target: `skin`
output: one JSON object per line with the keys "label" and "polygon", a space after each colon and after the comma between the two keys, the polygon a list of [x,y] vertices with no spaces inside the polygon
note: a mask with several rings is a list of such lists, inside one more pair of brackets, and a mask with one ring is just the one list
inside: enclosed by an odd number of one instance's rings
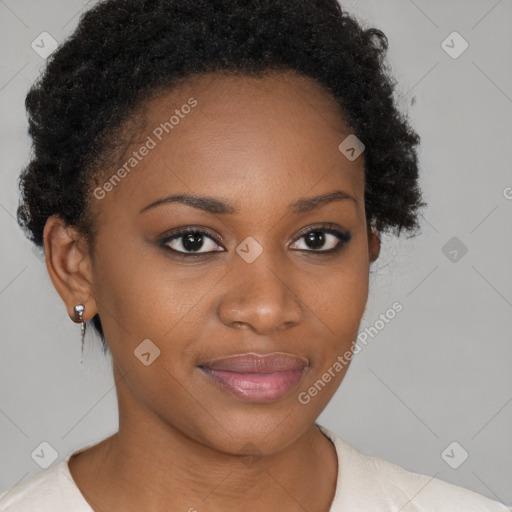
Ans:
{"label": "skin", "polygon": [[[224,511],[228,510],[328,512],[334,496],[338,468],[335,448],[314,424],[342,381],[347,365],[305,406],[298,401],[298,394],[309,389],[355,341],[368,296],[369,265],[379,257],[380,241],[377,232],[368,229],[364,206],[364,155],[351,162],[337,148],[351,132],[334,100],[320,84],[292,72],[273,72],[261,79],[210,74],[191,78],[173,90],[163,92],[144,105],[138,131],[127,131],[133,143],[125,156],[141,146],[154,129],[193,96],[199,104],[103,199],[90,198],[98,229],[93,246],[57,216],[49,218],[44,233],[47,268],[54,285],[74,322],[73,305],[84,304],[86,321],[99,312],[112,355],[119,409],[119,432],[69,460],[70,472],[88,503],[97,511]],[[202,361],[248,352],[266,353],[279,351],[306,357],[310,364],[298,386],[285,396],[267,403],[249,403],[216,386],[196,367]],[[158,244],[168,230],[190,226],[204,229],[218,240],[204,239],[203,252],[221,250],[189,261]],[[215,197],[240,209],[236,214],[209,213],[180,203],[169,203],[138,213],[142,208],[157,200],[176,193]],[[328,256],[320,252],[339,243],[336,237],[327,233],[324,245],[316,249],[297,236],[302,229],[329,223],[352,236],[339,252]],[[288,205],[301,198],[321,195],[340,189],[354,198],[329,203],[304,214],[288,213]],[[261,256],[248,264],[235,250],[250,235],[264,248]],[[147,367],[133,353],[144,339],[150,339],[160,350],[160,355]],[[184,252],[181,238],[167,244]],[[114,163],[107,176],[118,168]]]}

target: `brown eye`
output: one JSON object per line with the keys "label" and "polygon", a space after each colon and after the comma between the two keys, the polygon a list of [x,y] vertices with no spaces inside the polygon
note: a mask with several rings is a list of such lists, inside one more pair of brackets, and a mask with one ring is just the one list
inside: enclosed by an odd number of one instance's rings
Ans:
{"label": "brown eye", "polygon": [[343,232],[329,228],[315,228],[301,235],[294,245],[304,239],[303,247],[295,247],[294,249],[307,251],[308,252],[331,253],[338,251],[352,238],[349,232]]}
{"label": "brown eye", "polygon": [[205,232],[197,229],[187,229],[178,232],[162,241],[160,245],[168,247],[172,251],[186,255],[201,255],[210,253],[223,251],[223,249],[219,250],[214,248],[219,246],[212,236]]}

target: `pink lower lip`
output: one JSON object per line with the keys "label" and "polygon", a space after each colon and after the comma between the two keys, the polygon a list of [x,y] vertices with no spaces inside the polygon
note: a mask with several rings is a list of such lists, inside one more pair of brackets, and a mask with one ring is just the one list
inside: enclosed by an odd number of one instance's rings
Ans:
{"label": "pink lower lip", "polygon": [[217,384],[231,392],[234,395],[247,401],[260,402],[265,402],[275,400],[286,394],[298,384],[305,369],[298,369],[269,373],[243,373],[220,370],[216,370],[206,367],[199,368]]}

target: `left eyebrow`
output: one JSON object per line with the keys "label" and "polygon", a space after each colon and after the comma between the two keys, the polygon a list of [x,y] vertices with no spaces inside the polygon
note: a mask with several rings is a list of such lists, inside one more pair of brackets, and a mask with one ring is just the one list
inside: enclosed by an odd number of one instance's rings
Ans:
{"label": "left eyebrow", "polygon": [[296,215],[307,213],[320,207],[330,203],[345,200],[352,200],[357,206],[358,202],[352,195],[340,190],[313,197],[300,199],[290,205],[289,210]]}
{"label": "left eyebrow", "polygon": [[[208,197],[194,196],[187,194],[177,194],[160,199],[148,205],[140,210],[139,214],[164,204],[173,203],[177,202],[198,209],[215,214],[228,214],[232,215],[240,212],[237,208],[219,199]],[[319,196],[302,198],[290,204],[288,208],[291,213],[298,215],[304,214],[330,203],[345,200],[352,200],[357,206],[358,202],[352,195],[340,190],[336,190]]]}

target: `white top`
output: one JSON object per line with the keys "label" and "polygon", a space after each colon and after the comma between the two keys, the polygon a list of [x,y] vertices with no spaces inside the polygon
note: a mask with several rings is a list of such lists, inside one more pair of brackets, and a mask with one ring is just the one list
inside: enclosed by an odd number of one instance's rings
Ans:
{"label": "white top", "polygon": [[[338,477],[335,495],[329,512],[511,512],[512,509],[472,491],[429,476],[413,473],[382,459],[363,454],[322,426],[318,425],[321,430],[335,445],[338,458]],[[19,484],[11,489],[0,494],[0,512],[92,512],[93,510],[86,501],[72,478],[67,462],[71,456],[93,446],[94,442],[72,453],[62,461]]]}

